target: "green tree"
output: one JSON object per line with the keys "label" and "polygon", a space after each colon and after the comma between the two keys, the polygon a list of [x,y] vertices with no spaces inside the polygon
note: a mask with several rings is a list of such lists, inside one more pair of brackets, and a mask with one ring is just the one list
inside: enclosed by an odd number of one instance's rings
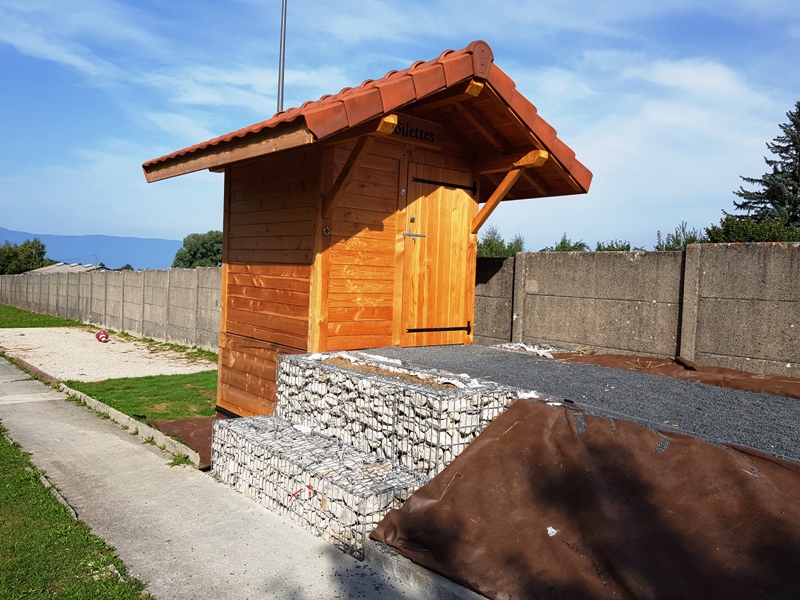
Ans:
{"label": "green tree", "polygon": [[790,122],[779,125],[782,133],[766,144],[767,148],[776,158],[763,158],[771,170],[760,178],[740,177],[745,182],[762,188],[755,191],[749,191],[741,187],[733,193],[742,199],[741,203],[734,201],[735,209],[747,212],[745,216],[736,215],[737,218],[745,218],[750,215],[755,222],[768,221],[783,222],[790,227],[800,228],[800,100],[794,110],[785,114]]}
{"label": "green tree", "polygon": [[498,230],[494,225],[489,225],[484,230],[481,238],[478,244],[477,253],[477,257],[509,257],[514,256],[519,252],[524,251],[524,239],[522,235],[518,233],[507,244],[503,239]]}
{"label": "green tree", "polygon": [[565,232],[560,241],[553,246],[542,248],[539,252],[562,252],[583,251],[587,251],[590,249],[588,245],[581,240],[573,243],[567,236]]}
{"label": "green tree", "polygon": [[196,233],[190,234],[183,239],[183,245],[176,253],[172,266],[174,268],[187,268],[220,266],[222,262],[222,231],[213,230],[204,234]]}
{"label": "green tree", "polygon": [[697,243],[702,243],[707,241],[699,230],[694,228],[690,229],[685,221],[682,221],[680,225],[676,228],[674,233],[667,233],[666,238],[662,238],[661,231],[657,231],[657,242],[655,246],[655,251],[682,251],[686,249],[687,245]]}
{"label": "green tree", "polygon": [[8,240],[0,249],[0,274],[18,274],[43,267],[54,262],[45,258],[46,252],[45,246],[37,237],[32,240],[27,240],[21,244],[11,244]]}
{"label": "green tree", "polygon": [[789,227],[785,222],[771,220],[757,221],[751,218],[740,218],[727,214],[718,225],[711,225],[705,229],[708,241],[714,243],[749,242],[800,242],[800,228]]}
{"label": "green tree", "polygon": [[626,240],[611,240],[607,242],[602,242],[598,241],[596,245],[595,251],[617,251],[630,252],[631,250],[638,251],[645,250],[641,247],[635,247],[631,248],[630,242]]}

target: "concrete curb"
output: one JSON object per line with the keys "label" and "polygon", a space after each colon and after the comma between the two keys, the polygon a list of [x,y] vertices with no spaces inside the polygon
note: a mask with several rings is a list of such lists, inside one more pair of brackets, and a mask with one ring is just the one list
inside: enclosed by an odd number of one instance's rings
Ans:
{"label": "concrete curb", "polygon": [[187,455],[194,468],[199,468],[200,461],[199,454],[182,443],[166,435],[162,432],[117,410],[112,408],[93,398],[83,393],[73,389],[63,384],[59,384],[59,390],[82,401],[91,409],[97,412],[108,415],[110,419],[121,426],[126,427],[132,432],[137,432],[138,437],[144,442],[153,442],[157,445],[173,455]]}
{"label": "concrete curb", "polygon": [[12,357],[9,356],[10,361],[18,367],[32,375],[34,377],[48,384],[54,385],[59,383],[59,380],[42,371],[29,363],[21,359]]}
{"label": "concrete curb", "polygon": [[396,552],[384,544],[371,540],[366,540],[364,546],[364,560],[370,564],[374,569],[384,575],[401,581],[409,587],[422,593],[425,598],[433,600],[486,600],[486,597],[462,586],[436,573],[414,563]]}

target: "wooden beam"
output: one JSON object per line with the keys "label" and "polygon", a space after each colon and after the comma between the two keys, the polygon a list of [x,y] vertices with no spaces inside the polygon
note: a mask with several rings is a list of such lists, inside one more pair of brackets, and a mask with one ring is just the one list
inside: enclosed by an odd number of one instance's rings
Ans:
{"label": "wooden beam", "polygon": [[532,168],[542,166],[547,160],[550,154],[545,150],[533,150],[526,153],[518,153],[496,157],[480,161],[476,161],[474,168],[476,173],[481,174],[504,172],[517,168]]}
{"label": "wooden beam", "polygon": [[206,169],[213,169],[246,159],[255,157],[312,143],[315,138],[300,119],[298,124],[293,126],[291,130],[278,134],[273,128],[264,133],[238,138],[199,150],[195,152],[156,163],[143,168],[147,182],[153,182]]}
{"label": "wooden beam", "polygon": [[373,124],[370,133],[359,137],[351,153],[333,185],[324,198],[322,204],[322,215],[323,219],[329,219],[344,190],[353,176],[356,166],[366,153],[376,137],[384,137],[392,134],[400,120],[396,114],[388,114],[381,118],[377,125]]}
{"label": "wooden beam", "polygon": [[347,161],[340,172],[336,181],[324,199],[322,205],[322,216],[326,219],[330,218],[332,212],[342,195],[342,192],[351,180],[354,174],[356,165],[366,153],[373,142],[375,138],[372,136],[362,136],[358,140]]}
{"label": "wooden beam", "polygon": [[486,140],[486,141],[496,149],[506,154],[514,153],[514,149],[501,137],[490,123],[472,106],[465,102],[460,102],[455,105],[458,110],[478,131]]}
{"label": "wooden beam", "polygon": [[473,97],[477,97],[481,93],[484,88],[484,83],[473,79],[469,83],[464,93],[468,95]]}
{"label": "wooden beam", "polygon": [[486,221],[494,210],[511,189],[523,172],[523,168],[516,168],[508,172],[505,176],[503,180],[472,221],[472,226],[471,233],[476,234],[480,228]]}
{"label": "wooden beam", "polygon": [[530,171],[524,171],[522,177],[528,184],[540,193],[542,197],[548,197],[553,196],[551,189],[538,177],[534,173]]}

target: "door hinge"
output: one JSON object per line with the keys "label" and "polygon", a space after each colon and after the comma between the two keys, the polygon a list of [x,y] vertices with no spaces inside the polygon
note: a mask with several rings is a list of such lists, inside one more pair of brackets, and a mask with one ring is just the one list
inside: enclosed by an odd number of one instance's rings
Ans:
{"label": "door hinge", "polygon": [[439,332],[464,331],[469,335],[471,332],[471,323],[472,322],[468,321],[466,326],[462,327],[449,327],[427,328],[417,328],[407,329],[407,333],[416,333]]}

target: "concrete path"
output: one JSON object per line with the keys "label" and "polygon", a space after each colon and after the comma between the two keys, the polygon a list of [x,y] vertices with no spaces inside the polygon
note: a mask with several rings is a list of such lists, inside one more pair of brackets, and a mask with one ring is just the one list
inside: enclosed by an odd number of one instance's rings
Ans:
{"label": "concrete path", "polygon": [[109,421],[102,420],[87,409],[65,401],[65,395],[35,380],[0,358],[0,419],[10,438],[18,442],[94,532],[115,548],[131,574],[147,584],[149,592],[160,600],[237,599],[419,598],[417,593],[395,580],[382,576],[369,566],[344,554],[319,539],[190,467],[168,467],[169,456],[151,445],[147,445]]}

